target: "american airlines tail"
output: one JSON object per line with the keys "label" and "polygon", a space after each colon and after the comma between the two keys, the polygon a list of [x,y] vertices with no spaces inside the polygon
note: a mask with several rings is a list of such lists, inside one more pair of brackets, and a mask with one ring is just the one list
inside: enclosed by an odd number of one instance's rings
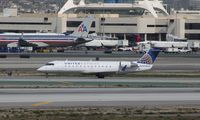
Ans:
{"label": "american airlines tail", "polygon": [[92,16],[88,16],[79,26],[71,35],[70,33],[70,36],[83,37],[87,37],[89,33],[92,23],[94,18]]}

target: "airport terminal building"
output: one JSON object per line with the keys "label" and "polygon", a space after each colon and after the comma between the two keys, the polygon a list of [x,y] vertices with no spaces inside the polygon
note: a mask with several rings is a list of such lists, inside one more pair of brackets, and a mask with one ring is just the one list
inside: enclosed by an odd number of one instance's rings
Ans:
{"label": "airport terminal building", "polygon": [[123,39],[125,35],[128,40],[134,40],[134,35],[140,35],[143,41],[149,40],[153,40],[166,41],[166,34],[172,34],[177,36],[181,38],[187,38],[193,41],[200,41],[200,11],[174,11],[169,15],[162,4],[162,1],[153,0],[145,1],[140,0],[133,3],[116,3],[112,1],[105,3],[86,3],[82,0],[78,4],[74,4],[73,0],[69,0],[60,10],[57,14],[23,14],[17,13],[17,9],[14,8],[10,9],[4,9],[4,12],[0,14],[0,32],[53,32],[60,33],[67,32],[71,33],[81,22],[87,15],[94,15],[94,21],[90,32],[103,33],[112,35]]}

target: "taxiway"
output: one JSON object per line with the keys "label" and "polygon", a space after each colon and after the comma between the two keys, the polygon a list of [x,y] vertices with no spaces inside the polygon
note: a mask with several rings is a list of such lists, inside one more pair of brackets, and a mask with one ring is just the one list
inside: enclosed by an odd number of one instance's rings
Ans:
{"label": "taxiway", "polygon": [[55,88],[57,89],[0,89],[0,107],[56,107],[79,106],[137,106],[151,106],[174,105],[199,105],[200,97],[200,89],[198,88],[160,88],[123,88],[117,89],[119,88],[83,88],[75,89],[71,88],[65,89],[61,89]]}
{"label": "taxiway", "polygon": [[[95,58],[93,57],[70,57],[66,58],[60,57],[50,57],[48,58],[42,57],[40,58],[32,58],[28,59],[16,58],[12,58],[0,59],[0,70],[4,71],[7,70],[29,71],[35,71],[35,70],[48,62],[56,60],[67,60],[65,59],[72,60],[95,60]],[[181,72],[184,71],[195,72],[199,72],[200,70],[200,58],[186,57],[158,57],[158,60],[156,61],[154,66],[152,70],[162,71],[166,72],[165,71],[169,72],[170,71],[177,71]],[[107,61],[134,61],[139,59],[139,57],[121,57],[109,58],[105,57],[107,58],[100,58],[100,60]]]}

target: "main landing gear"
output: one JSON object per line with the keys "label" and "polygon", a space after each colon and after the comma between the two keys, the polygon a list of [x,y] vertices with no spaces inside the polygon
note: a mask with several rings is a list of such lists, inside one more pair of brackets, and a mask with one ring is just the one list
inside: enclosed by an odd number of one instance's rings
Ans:
{"label": "main landing gear", "polygon": [[98,74],[100,73],[96,74],[97,77],[102,79],[106,77],[105,76],[104,74]]}
{"label": "main landing gear", "polygon": [[46,78],[50,77],[48,75],[48,73],[45,73]]}

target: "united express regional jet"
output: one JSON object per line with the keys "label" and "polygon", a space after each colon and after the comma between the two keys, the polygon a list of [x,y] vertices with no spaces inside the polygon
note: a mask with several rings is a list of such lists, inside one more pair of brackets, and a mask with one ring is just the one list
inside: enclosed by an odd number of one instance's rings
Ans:
{"label": "united express regional jet", "polygon": [[90,74],[94,74],[99,78],[103,78],[108,75],[114,73],[126,73],[133,72],[150,70],[152,67],[160,51],[160,49],[153,48],[148,51],[149,52],[145,54],[137,61],[67,61],[69,60],[63,61],[54,61],[50,62],[43,66],[36,70],[47,74],[50,73],[55,73],[64,72],[62,73],[68,72],[72,72]]}

